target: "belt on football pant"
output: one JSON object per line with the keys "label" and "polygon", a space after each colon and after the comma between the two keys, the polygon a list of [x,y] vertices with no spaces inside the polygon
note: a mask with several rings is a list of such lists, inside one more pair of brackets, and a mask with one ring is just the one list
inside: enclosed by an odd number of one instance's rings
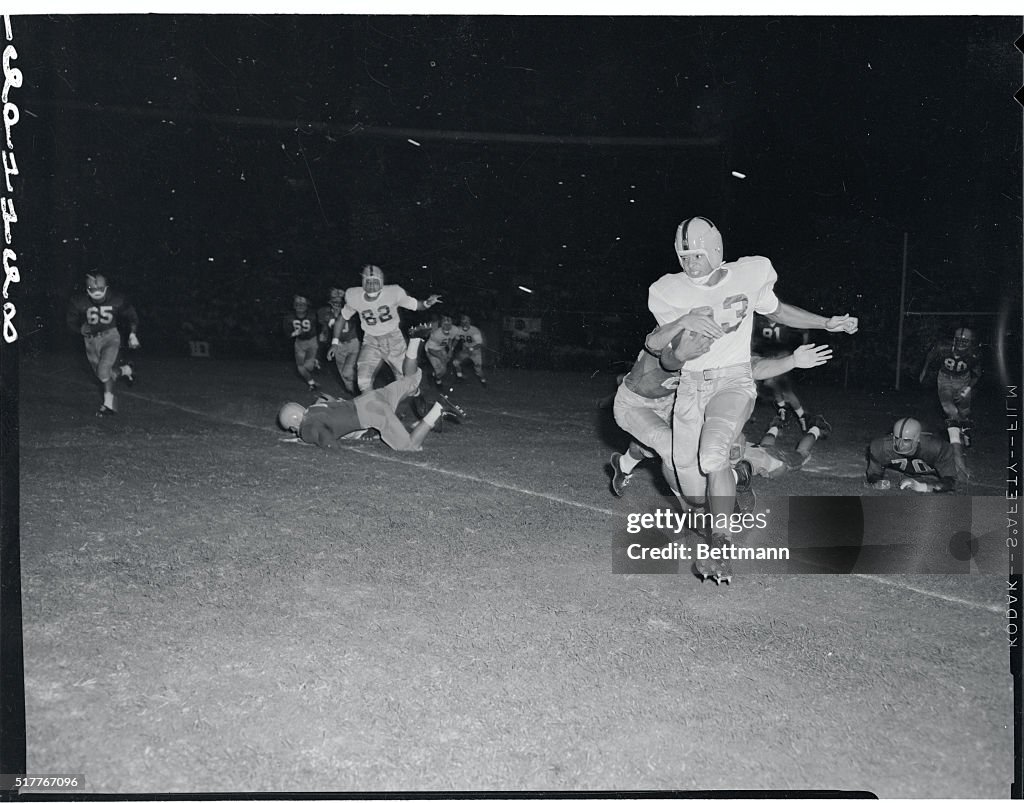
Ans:
{"label": "belt on football pant", "polygon": [[682,371],[682,374],[693,380],[709,380],[717,378],[736,376],[742,375],[751,371],[750,362],[746,362],[717,368],[712,368],[695,371]]}

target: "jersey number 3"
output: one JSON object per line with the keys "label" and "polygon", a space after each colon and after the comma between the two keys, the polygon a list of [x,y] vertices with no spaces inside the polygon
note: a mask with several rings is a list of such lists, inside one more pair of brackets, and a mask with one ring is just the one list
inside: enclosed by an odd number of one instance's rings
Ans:
{"label": "jersey number 3", "polygon": [[[745,317],[749,306],[749,299],[744,293],[726,297],[722,302],[721,307],[727,314],[731,311],[735,318],[733,322],[723,321],[718,321],[725,333],[737,330]],[[714,309],[708,305],[691,309],[690,314],[703,315],[714,318]]]}

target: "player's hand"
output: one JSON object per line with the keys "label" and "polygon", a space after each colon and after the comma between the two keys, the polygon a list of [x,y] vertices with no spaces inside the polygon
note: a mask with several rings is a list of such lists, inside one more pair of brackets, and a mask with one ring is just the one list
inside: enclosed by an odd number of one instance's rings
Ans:
{"label": "player's hand", "polygon": [[900,481],[900,490],[911,490],[917,492],[928,492],[930,489],[926,483],[907,477]]}
{"label": "player's hand", "polygon": [[295,436],[288,438],[281,438],[280,441],[284,443],[289,443],[302,445],[307,446],[311,446],[315,444],[303,442],[299,436]]}
{"label": "player's hand", "polygon": [[832,316],[826,323],[825,329],[830,332],[844,332],[848,334],[853,334],[857,332],[858,328],[858,318],[844,314],[840,316]]}
{"label": "player's hand", "polygon": [[326,356],[328,360],[334,360],[336,352],[336,346],[332,346],[328,351]]}
{"label": "player's hand", "polygon": [[129,334],[128,343],[129,341],[129,348],[134,349],[138,349],[141,345],[139,340],[136,334],[133,332]]}
{"label": "player's hand", "polygon": [[683,329],[692,332],[714,339],[721,337],[725,331],[709,316],[691,313],[687,313],[675,321],[683,324]]}
{"label": "player's hand", "polygon": [[891,482],[887,479],[882,479],[872,482],[866,482],[864,486],[876,490],[889,490],[891,487]]}
{"label": "player's hand", "polygon": [[431,307],[441,302],[441,295],[433,294],[427,298],[425,302],[425,307]]}
{"label": "player's hand", "polygon": [[678,343],[673,350],[675,357],[683,363],[687,361],[703,355],[709,350],[713,342],[713,338],[693,331],[685,330],[680,334]]}
{"label": "player's hand", "polygon": [[813,344],[807,344],[799,347],[793,352],[794,364],[795,367],[805,369],[819,366],[830,360],[833,357],[831,348],[827,345],[817,346]]}

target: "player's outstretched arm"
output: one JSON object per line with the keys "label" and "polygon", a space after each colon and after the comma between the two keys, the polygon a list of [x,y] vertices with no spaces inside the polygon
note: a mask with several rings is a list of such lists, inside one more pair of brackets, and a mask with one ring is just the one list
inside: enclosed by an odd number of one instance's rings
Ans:
{"label": "player's outstretched arm", "polygon": [[833,332],[841,331],[850,334],[856,333],[858,326],[858,319],[848,315],[825,317],[780,301],[778,308],[774,312],[765,315],[768,319],[797,329],[822,329]]}
{"label": "player's outstretched arm", "polygon": [[754,379],[759,381],[772,378],[787,373],[795,368],[807,369],[819,366],[832,359],[832,350],[828,345],[817,346],[813,344],[799,346],[793,353],[782,357],[759,359],[752,364],[752,374]]}

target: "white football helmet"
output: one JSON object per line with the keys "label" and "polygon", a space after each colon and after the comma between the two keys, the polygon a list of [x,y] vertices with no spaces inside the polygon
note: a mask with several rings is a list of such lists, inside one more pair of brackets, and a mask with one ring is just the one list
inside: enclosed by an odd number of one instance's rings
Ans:
{"label": "white football helmet", "polygon": [[704,217],[697,216],[682,221],[677,228],[675,239],[675,250],[681,266],[686,271],[689,262],[683,258],[692,255],[704,255],[711,269],[702,276],[693,276],[690,272],[686,274],[699,283],[704,283],[711,274],[722,265],[724,251],[721,233],[711,221]]}
{"label": "white football helmet", "polygon": [[278,414],[278,423],[281,428],[287,431],[298,432],[306,411],[299,403],[288,402],[281,407]]}
{"label": "white football helmet", "polygon": [[103,301],[107,294],[108,290],[107,281],[104,275],[96,273],[94,274],[87,274],[86,279],[86,290],[91,300],[98,302]]}
{"label": "white football helmet", "polygon": [[909,455],[915,452],[919,444],[922,430],[920,422],[914,418],[906,417],[898,420],[893,427],[893,447],[895,452],[902,455]]}
{"label": "white football helmet", "polygon": [[382,270],[376,265],[368,264],[362,267],[361,275],[362,287],[367,296],[374,297],[380,293],[384,284],[384,276]]}

